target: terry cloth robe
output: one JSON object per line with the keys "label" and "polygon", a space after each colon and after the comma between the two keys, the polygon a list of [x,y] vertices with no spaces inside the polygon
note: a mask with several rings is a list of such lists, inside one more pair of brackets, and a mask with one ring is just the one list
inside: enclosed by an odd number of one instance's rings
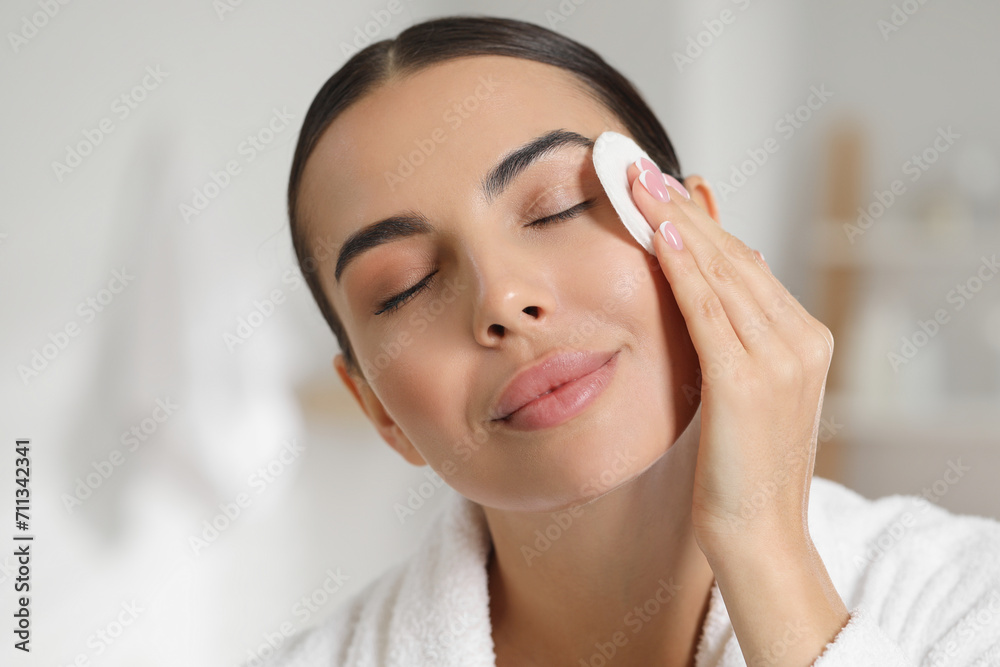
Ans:
{"label": "terry cloth robe", "polygon": [[[812,665],[816,667],[1000,667],[1000,522],[990,518],[953,514],[919,496],[892,495],[871,501],[836,482],[813,476],[808,513],[811,536],[851,617]],[[429,526],[417,551],[335,608],[322,623],[288,638],[263,664],[269,667],[389,666],[496,667],[490,617],[486,565],[491,544],[482,507],[449,489],[453,495]],[[696,654],[696,667],[746,667],[721,593],[715,582]],[[959,476],[968,468],[952,465],[952,472]]]}

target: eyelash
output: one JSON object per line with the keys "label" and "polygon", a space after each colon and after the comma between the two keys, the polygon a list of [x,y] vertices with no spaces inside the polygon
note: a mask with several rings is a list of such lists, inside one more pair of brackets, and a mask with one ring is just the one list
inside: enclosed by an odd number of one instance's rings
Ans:
{"label": "eyelash", "polygon": [[[432,278],[438,271],[434,271],[414,286],[388,299],[380,304],[379,310],[375,311],[374,315],[380,315],[384,313],[392,313],[400,307],[413,296],[429,286]],[[597,200],[593,198],[584,201],[570,208],[560,212],[540,219],[530,223],[525,227],[542,227],[552,223],[569,219],[576,217],[596,204]]]}

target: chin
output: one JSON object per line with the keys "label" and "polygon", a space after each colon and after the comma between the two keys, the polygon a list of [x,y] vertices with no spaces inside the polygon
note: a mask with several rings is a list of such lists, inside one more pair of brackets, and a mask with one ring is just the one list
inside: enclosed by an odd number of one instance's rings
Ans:
{"label": "chin", "polygon": [[[499,510],[537,513],[562,511],[586,504],[632,482],[663,458],[689,423],[690,414],[678,414],[670,373],[663,374],[659,382],[635,373],[630,363],[619,368],[619,375],[602,398],[611,400],[595,404],[572,420],[546,430],[506,437],[496,432],[471,461],[479,460],[483,467],[468,477],[446,479],[455,490],[476,503]],[[637,398],[635,393],[624,389],[641,385],[647,389]]]}
{"label": "chin", "polygon": [[[630,412],[618,411],[620,418],[593,423],[581,423],[580,428],[568,430],[565,436],[542,443],[533,443],[531,453],[512,461],[503,480],[497,480],[494,493],[482,495],[478,498],[465,493],[472,500],[497,509],[537,513],[562,511],[586,504],[635,480],[664,456],[677,438],[668,436],[666,428],[674,423],[662,412],[659,418],[638,419]],[[631,409],[638,407],[633,401]]]}

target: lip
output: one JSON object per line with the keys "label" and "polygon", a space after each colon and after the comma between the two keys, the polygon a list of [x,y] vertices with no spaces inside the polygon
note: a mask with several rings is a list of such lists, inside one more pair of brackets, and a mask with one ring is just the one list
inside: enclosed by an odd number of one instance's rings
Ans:
{"label": "lip", "polygon": [[516,374],[508,383],[496,404],[492,415],[493,421],[502,421],[510,425],[524,429],[533,429],[562,423],[580,412],[601,393],[614,372],[619,350],[609,351],[574,351],[553,354]]}

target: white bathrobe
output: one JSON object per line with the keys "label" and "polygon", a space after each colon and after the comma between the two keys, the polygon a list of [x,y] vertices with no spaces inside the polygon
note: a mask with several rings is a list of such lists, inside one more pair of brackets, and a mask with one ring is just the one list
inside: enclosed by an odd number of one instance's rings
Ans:
{"label": "white bathrobe", "polygon": [[[990,518],[952,514],[919,496],[889,496],[872,501],[833,481],[814,476],[809,499],[809,522],[812,539],[850,613],[850,620],[816,660],[813,667],[1000,667],[1000,523]],[[415,555],[389,570],[337,608],[323,623],[289,638],[265,664],[269,667],[391,666],[496,667],[489,611],[486,560],[491,546],[482,507],[446,488],[453,495],[431,525]],[[715,583],[696,655],[696,667],[746,667],[719,588]],[[589,664],[604,665],[596,644],[610,638],[595,638],[595,652]],[[965,470],[953,467],[952,478]]]}

